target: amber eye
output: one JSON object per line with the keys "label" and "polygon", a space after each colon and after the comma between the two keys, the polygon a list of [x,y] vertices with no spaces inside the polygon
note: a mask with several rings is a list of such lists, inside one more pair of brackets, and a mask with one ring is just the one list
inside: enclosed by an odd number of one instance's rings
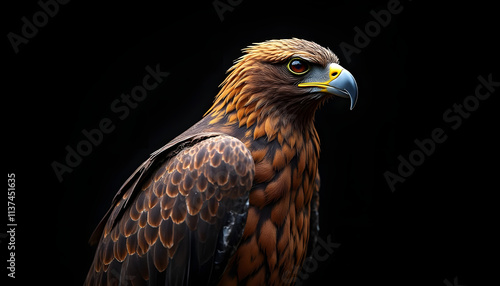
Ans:
{"label": "amber eye", "polygon": [[305,60],[298,58],[292,58],[289,62],[287,66],[288,70],[294,74],[296,75],[300,75],[304,74],[309,71],[309,65]]}

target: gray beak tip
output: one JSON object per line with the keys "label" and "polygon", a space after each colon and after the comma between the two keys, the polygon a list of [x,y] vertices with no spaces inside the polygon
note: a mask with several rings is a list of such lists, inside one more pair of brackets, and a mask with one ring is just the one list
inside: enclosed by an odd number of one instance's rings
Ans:
{"label": "gray beak tip", "polygon": [[339,77],[330,83],[331,84],[333,83],[336,88],[341,89],[342,89],[343,93],[347,95],[350,99],[350,110],[354,110],[353,109],[356,104],[358,95],[358,87],[353,75],[348,71],[344,69],[341,73]]}

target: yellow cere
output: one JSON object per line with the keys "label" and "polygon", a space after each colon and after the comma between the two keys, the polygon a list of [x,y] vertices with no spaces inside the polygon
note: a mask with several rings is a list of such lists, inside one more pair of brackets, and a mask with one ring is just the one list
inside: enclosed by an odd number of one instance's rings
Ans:
{"label": "yellow cere", "polygon": [[327,92],[327,87],[329,87],[329,83],[338,77],[344,68],[337,64],[334,63],[330,64],[329,74],[329,78],[327,81],[323,82],[315,82],[299,83],[298,86],[301,87],[318,87],[323,88],[319,91],[322,92]]}

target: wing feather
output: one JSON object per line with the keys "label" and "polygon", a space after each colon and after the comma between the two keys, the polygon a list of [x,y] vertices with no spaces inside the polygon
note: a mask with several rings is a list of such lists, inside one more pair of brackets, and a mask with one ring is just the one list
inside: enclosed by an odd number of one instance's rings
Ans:
{"label": "wing feather", "polygon": [[86,285],[120,285],[131,282],[135,285],[149,285],[155,282],[171,285],[196,285],[200,282],[207,285],[219,278],[222,273],[229,258],[237,247],[242,235],[248,208],[248,196],[253,180],[255,167],[251,154],[241,141],[231,136],[217,135],[186,142],[178,142],[175,150],[153,153],[154,160],[149,160],[138,169],[141,174],[135,174],[126,182],[113,201],[113,207],[107,214],[107,221],[103,221],[102,232],[93,264],[86,279]]}
{"label": "wing feather", "polygon": [[316,176],[314,184],[315,184],[313,193],[312,197],[310,215],[310,237],[308,243],[307,253],[306,258],[312,257],[314,248],[315,248],[318,239],[319,233],[319,199],[320,179],[319,172],[316,172]]}

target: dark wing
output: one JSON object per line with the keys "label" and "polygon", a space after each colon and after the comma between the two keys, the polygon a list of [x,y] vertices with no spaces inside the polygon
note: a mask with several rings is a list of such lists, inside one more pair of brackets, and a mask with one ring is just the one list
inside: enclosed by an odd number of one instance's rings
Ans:
{"label": "dark wing", "polygon": [[223,272],[229,258],[238,246],[245,225],[248,207],[248,195],[254,178],[254,164],[251,154],[241,141],[233,137],[225,135],[186,140],[177,144],[175,150],[170,152],[155,152],[124,185],[115,199],[114,206],[107,215],[107,221],[97,232],[102,231],[96,254],[85,284],[90,285],[202,285],[214,284]]}
{"label": "dark wing", "polygon": [[320,180],[319,171],[316,171],[315,186],[313,193],[311,202],[310,219],[310,231],[306,258],[312,257],[314,248],[317,242],[318,237],[319,233],[319,198]]}

